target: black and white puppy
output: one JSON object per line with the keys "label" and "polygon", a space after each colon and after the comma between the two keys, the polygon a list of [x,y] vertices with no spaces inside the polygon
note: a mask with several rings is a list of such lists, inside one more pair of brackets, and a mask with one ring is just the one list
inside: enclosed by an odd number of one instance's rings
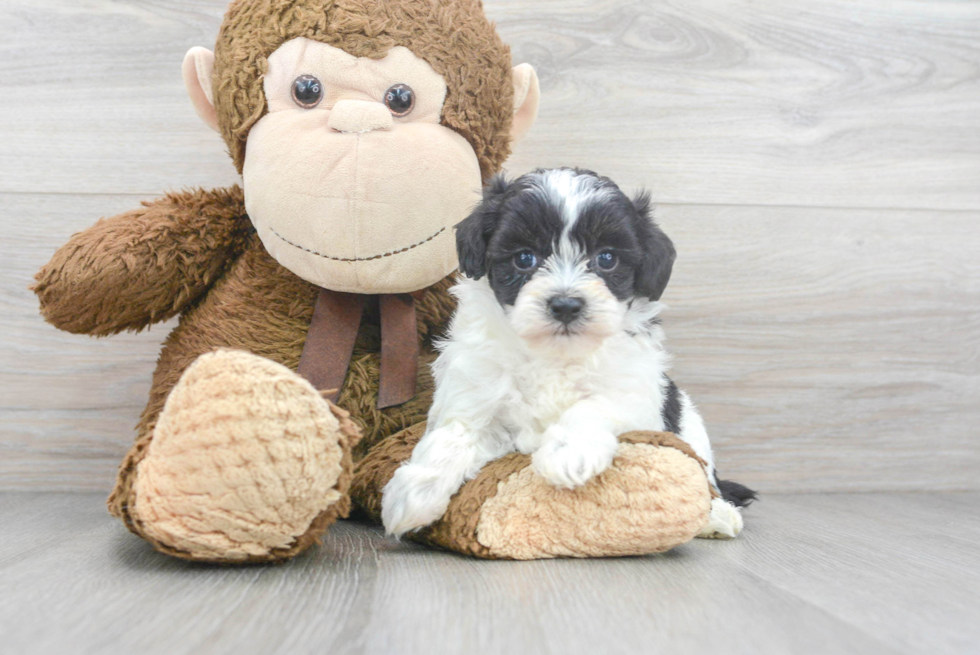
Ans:
{"label": "black and white puppy", "polygon": [[646,193],[631,200],[610,180],[583,169],[537,170],[510,182],[498,176],[485,191],[482,203],[456,230],[462,280],[453,289],[459,305],[434,367],[436,388],[425,435],[383,491],[382,516],[387,532],[399,535],[435,522],[444,514],[452,495],[487,463],[515,450],[532,455],[533,469],[555,486],[573,489],[610,467],[618,447],[617,435],[633,430],[671,431],[689,444],[707,464],[709,480],[723,496],[712,501],[711,520],[700,536],[735,537],[743,527],[739,508],[755,496],[750,489],[716,479],[711,445],[701,417],[687,395],[666,376],[670,358],[661,345],[664,336],[657,317],[675,257],[674,245],[653,221]]}

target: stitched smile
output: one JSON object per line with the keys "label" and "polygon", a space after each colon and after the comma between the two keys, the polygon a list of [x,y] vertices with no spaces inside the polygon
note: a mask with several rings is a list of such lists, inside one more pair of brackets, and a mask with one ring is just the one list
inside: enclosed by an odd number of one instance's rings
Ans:
{"label": "stitched smile", "polygon": [[331,256],[316,251],[293,242],[279,234],[275,229],[270,227],[270,231],[281,240],[290,245],[296,248],[329,260],[343,262],[355,262],[376,260],[406,252],[422,245],[434,239],[446,230],[445,226],[432,235],[425,239],[414,244],[392,251],[368,257],[360,257],[348,258]]}

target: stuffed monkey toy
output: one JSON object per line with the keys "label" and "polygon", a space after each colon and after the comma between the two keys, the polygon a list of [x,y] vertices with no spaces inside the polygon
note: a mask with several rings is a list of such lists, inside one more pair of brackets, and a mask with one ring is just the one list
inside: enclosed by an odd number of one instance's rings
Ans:
{"label": "stuffed monkey toy", "polygon": [[[432,393],[433,340],[443,331],[455,306],[449,290],[457,264],[454,229],[477,201],[482,183],[498,172],[514,143],[536,119],[539,92],[536,75],[528,64],[511,68],[509,51],[485,17],[479,0],[235,0],[222,23],[214,53],[197,47],[186,55],[182,73],[194,107],[203,120],[222,135],[244,184],[230,188],[172,193],[130,212],[102,220],[72,238],[35,277],[44,319],[69,332],[100,336],[141,329],[179,314],[180,323],[166,339],[134,444],[122,464],[107,506],[128,528],[164,553],[195,561],[262,562],[288,559],[317,542],[329,525],[355,508],[377,520],[382,489],[422,435]],[[702,465],[687,445],[667,433],[622,434],[619,455],[610,469],[578,490],[557,490],[533,474],[528,457],[515,454],[491,463],[454,497],[443,519],[411,536],[429,544],[487,558],[632,555],[662,551],[693,538],[708,521],[711,491]]]}

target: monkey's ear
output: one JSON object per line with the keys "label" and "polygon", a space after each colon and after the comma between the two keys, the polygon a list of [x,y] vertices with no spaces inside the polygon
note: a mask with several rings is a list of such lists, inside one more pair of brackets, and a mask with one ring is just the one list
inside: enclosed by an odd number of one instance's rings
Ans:
{"label": "monkey's ear", "polygon": [[535,122],[538,112],[540,96],[540,88],[538,78],[535,71],[531,65],[524,63],[513,68],[512,73],[514,89],[514,116],[510,135],[513,143],[518,142]]}
{"label": "monkey's ear", "polygon": [[636,270],[635,291],[637,295],[647,297],[653,300],[659,300],[663,293],[671,276],[672,267],[676,257],[676,252],[671,240],[654,222],[650,206],[650,195],[645,191],[639,193],[633,201],[639,222],[637,229],[645,255],[643,261]]}
{"label": "monkey's ear", "polygon": [[487,274],[487,246],[499,220],[500,202],[509,185],[504,176],[501,174],[494,177],[484,190],[483,199],[470,215],[456,226],[457,251],[460,271],[476,281]]}
{"label": "monkey's ear", "polygon": [[182,66],[182,75],[185,86],[191,101],[198,116],[210,127],[216,131],[220,132],[216,111],[214,105],[212,86],[212,78],[215,56],[213,52],[202,47],[193,47],[186,53]]}

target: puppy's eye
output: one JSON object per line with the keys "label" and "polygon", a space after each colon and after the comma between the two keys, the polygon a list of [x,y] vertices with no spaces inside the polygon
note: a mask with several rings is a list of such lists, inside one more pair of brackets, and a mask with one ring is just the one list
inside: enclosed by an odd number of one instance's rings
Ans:
{"label": "puppy's eye", "polygon": [[410,113],[414,107],[415,101],[415,96],[413,91],[407,84],[397,84],[390,87],[385,93],[384,102],[392,114],[397,117],[401,117]]}
{"label": "puppy's eye", "polygon": [[614,270],[618,263],[618,258],[615,253],[609,251],[605,251],[598,254],[595,259],[596,267],[601,270],[606,272]]}
{"label": "puppy's eye", "polygon": [[295,79],[292,86],[292,96],[295,103],[302,108],[309,109],[316,107],[322,99],[323,95],[323,88],[321,82],[315,77],[311,75],[302,75]]}
{"label": "puppy's eye", "polygon": [[517,269],[523,271],[528,271],[532,269],[537,265],[538,261],[535,255],[530,251],[522,251],[514,255],[514,264]]}

